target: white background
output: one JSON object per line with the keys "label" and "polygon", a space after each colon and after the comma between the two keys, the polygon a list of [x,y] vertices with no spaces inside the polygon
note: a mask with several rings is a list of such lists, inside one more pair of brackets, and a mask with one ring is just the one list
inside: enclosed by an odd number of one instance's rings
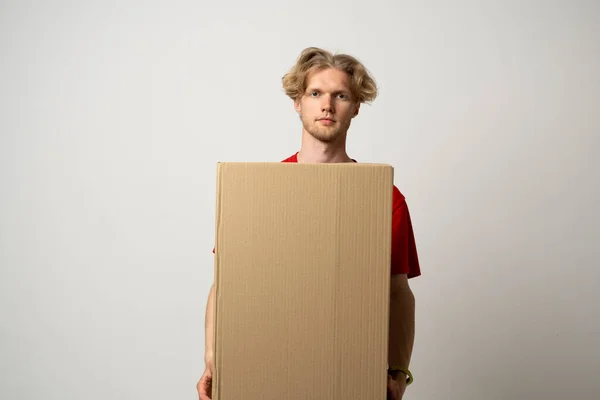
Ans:
{"label": "white background", "polygon": [[195,385],[203,370],[204,310],[213,275],[215,169],[217,161],[279,161],[299,150],[301,126],[290,101],[282,92],[281,79],[304,47],[316,46],[357,56],[374,75],[382,92],[371,106],[363,105],[349,132],[348,153],[359,161],[393,163],[396,184],[408,199],[424,275],[411,281],[417,301],[417,334],[412,366],[416,381],[404,398],[413,400],[600,399],[600,240],[598,227],[600,122],[600,3],[596,1],[300,1],[209,2],[205,1],[2,1],[0,5],[0,399],[195,399]]}

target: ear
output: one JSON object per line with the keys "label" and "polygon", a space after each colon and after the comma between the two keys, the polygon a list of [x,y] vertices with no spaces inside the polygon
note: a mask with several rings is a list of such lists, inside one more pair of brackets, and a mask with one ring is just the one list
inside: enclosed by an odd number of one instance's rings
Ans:
{"label": "ear", "polygon": [[301,103],[299,98],[295,100],[294,101],[294,108],[296,112],[300,114],[302,110]]}
{"label": "ear", "polygon": [[362,104],[358,103],[357,104],[355,108],[355,110],[353,114],[353,118],[357,116],[359,113],[360,105]]}

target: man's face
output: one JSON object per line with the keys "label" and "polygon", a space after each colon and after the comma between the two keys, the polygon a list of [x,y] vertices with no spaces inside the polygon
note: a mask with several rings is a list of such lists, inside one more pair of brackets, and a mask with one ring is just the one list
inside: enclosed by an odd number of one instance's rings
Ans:
{"label": "man's face", "polygon": [[350,78],[346,73],[334,68],[329,68],[321,70],[314,71],[307,77],[306,92],[294,102],[295,108],[301,117],[304,130],[321,142],[331,143],[339,139],[344,138],[352,120],[358,113],[360,104],[353,99],[350,90]]}

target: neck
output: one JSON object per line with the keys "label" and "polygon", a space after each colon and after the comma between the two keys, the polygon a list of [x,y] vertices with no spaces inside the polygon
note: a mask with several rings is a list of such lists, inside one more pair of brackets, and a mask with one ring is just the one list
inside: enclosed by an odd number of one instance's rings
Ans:
{"label": "neck", "polygon": [[317,140],[303,129],[301,148],[297,156],[299,163],[339,163],[352,162],[346,151],[345,135],[340,136],[339,140],[330,143]]}

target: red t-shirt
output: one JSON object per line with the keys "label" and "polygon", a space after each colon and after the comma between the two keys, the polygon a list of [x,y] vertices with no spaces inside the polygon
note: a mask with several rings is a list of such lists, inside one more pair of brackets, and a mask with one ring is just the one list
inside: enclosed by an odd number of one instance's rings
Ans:
{"label": "red t-shirt", "polygon": [[[415,239],[410,216],[408,208],[404,197],[394,184],[393,189],[392,224],[392,237],[391,274],[407,274],[410,279],[421,275]],[[294,154],[281,162],[288,162],[297,163],[297,153]]]}

